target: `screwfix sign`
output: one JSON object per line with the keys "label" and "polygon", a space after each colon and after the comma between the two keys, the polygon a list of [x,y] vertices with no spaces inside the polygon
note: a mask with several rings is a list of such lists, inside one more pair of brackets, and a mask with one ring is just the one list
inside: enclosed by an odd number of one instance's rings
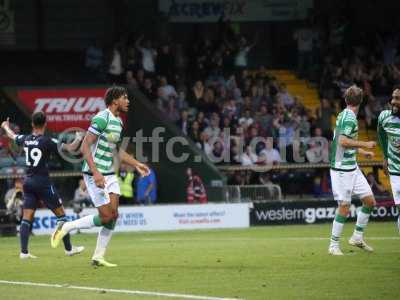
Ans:
{"label": "screwfix sign", "polygon": [[98,88],[80,89],[74,88],[72,89],[45,89],[23,90],[18,90],[18,97],[22,104],[27,108],[30,113],[41,111],[45,112],[47,117],[47,125],[49,129],[56,132],[60,132],[71,127],[80,127],[84,129],[88,128],[91,119],[101,110],[105,109],[104,96],[106,88]]}

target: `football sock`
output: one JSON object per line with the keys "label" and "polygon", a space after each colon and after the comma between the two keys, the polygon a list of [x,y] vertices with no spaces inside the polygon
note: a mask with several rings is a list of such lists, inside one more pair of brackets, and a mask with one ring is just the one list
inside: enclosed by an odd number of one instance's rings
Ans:
{"label": "football sock", "polygon": [[[70,240],[70,235],[68,234],[63,237],[63,241],[65,250],[70,251],[71,251],[72,247]],[[65,215],[64,215],[57,218],[57,222],[67,222],[67,219]]]}
{"label": "football sock", "polygon": [[343,230],[344,224],[347,218],[346,216],[343,216],[337,213],[335,218],[333,222],[331,237],[331,245],[339,245],[339,241],[341,234]]}
{"label": "football sock", "polygon": [[28,245],[30,233],[31,225],[32,225],[31,221],[24,219],[22,219],[20,227],[20,239],[21,249],[21,253],[27,254],[28,252]]}
{"label": "football sock", "polygon": [[70,222],[65,223],[64,227],[62,228],[68,232],[75,229],[86,229],[90,228],[94,226],[102,226],[100,218],[98,215],[89,215]]}
{"label": "football sock", "polygon": [[106,250],[108,244],[111,239],[112,234],[113,230],[110,229],[103,226],[100,231],[98,235],[97,243],[95,251],[93,255],[93,259],[100,258],[104,258],[104,257]]}
{"label": "football sock", "polygon": [[358,239],[362,239],[364,230],[367,225],[371,212],[373,208],[363,206],[359,212],[357,216],[357,220],[355,229],[353,235],[354,237]]}
{"label": "football sock", "polygon": [[399,231],[400,231],[400,205],[397,205],[398,217],[397,223]]}

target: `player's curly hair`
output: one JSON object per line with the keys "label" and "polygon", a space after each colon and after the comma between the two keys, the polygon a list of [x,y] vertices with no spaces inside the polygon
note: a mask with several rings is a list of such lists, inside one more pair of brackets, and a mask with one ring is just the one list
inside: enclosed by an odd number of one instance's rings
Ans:
{"label": "player's curly hair", "polygon": [[347,105],[357,106],[360,105],[363,99],[363,90],[355,85],[352,85],[345,91],[344,96],[345,101]]}
{"label": "player's curly hair", "polygon": [[105,94],[104,100],[107,107],[112,104],[112,101],[119,98],[124,95],[127,95],[127,91],[126,88],[119,86],[113,86],[109,88],[108,88]]}

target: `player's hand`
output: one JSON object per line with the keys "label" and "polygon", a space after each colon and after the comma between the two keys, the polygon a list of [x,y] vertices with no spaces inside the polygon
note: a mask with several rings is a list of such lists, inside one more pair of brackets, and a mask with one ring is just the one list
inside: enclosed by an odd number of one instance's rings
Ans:
{"label": "player's hand", "polygon": [[93,178],[97,187],[101,188],[105,188],[105,179],[103,175],[99,172],[95,172],[97,173],[93,173]]}
{"label": "player's hand", "polygon": [[365,142],[364,147],[368,149],[372,149],[375,148],[376,144],[376,142],[372,141],[367,141],[369,142]]}
{"label": "player's hand", "polygon": [[148,176],[150,174],[150,170],[145,164],[139,163],[140,164],[136,165],[136,169],[140,174],[142,176]]}
{"label": "player's hand", "polygon": [[8,128],[9,128],[9,117],[5,120],[7,121],[3,121],[1,125],[1,128],[5,128],[3,129]]}
{"label": "player's hand", "polygon": [[389,175],[388,166],[388,160],[385,159],[383,162],[383,170],[385,175],[387,176]]}
{"label": "player's hand", "polygon": [[365,158],[370,159],[374,158],[374,153],[370,151],[365,151],[363,154]]}
{"label": "player's hand", "polygon": [[84,136],[85,136],[85,132],[81,131],[77,131],[75,134],[75,139],[80,141],[83,140]]}

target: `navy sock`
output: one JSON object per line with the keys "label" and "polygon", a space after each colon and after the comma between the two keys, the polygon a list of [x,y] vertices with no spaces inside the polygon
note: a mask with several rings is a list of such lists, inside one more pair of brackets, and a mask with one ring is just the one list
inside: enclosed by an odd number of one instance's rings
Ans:
{"label": "navy sock", "polygon": [[29,239],[31,228],[32,223],[28,220],[24,219],[21,221],[20,230],[20,239],[21,249],[21,253],[27,254],[28,252],[28,247]]}
{"label": "navy sock", "polygon": [[[71,251],[72,247],[70,239],[70,234],[68,234],[64,236],[63,241],[65,250],[70,251]],[[65,215],[57,218],[57,222],[67,222],[67,219]]]}

